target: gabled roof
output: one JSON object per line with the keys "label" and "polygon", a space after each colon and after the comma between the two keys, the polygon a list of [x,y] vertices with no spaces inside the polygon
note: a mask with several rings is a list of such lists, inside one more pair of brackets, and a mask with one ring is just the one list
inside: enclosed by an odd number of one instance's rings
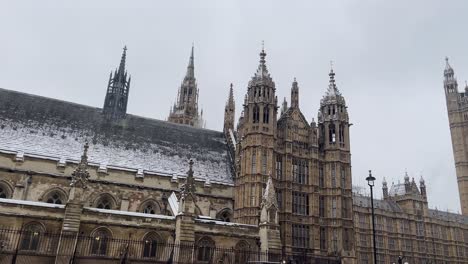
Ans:
{"label": "gabled roof", "polygon": [[300,119],[306,126],[306,127],[310,127],[306,119],[302,113],[299,108],[297,108],[289,107],[288,110],[281,115],[277,122],[280,123],[284,121],[285,120],[294,118],[293,117],[293,113],[296,111],[297,111]]}
{"label": "gabled roof", "polygon": [[0,150],[23,152],[29,154],[42,155],[59,159],[64,158],[79,161],[83,146],[87,140],[90,145],[88,154],[90,162],[167,174],[186,175],[188,160],[193,159],[194,163],[193,168],[195,178],[209,179],[213,182],[232,184],[227,145],[222,132],[203,129],[127,114],[126,118],[116,123],[110,123],[103,118],[102,109],[4,89],[0,89]]}

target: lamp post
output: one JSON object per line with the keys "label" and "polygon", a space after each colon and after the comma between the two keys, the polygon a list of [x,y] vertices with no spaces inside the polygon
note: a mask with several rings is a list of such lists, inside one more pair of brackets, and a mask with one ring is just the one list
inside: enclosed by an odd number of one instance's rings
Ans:
{"label": "lamp post", "polygon": [[372,219],[372,223],[373,243],[373,250],[374,264],[377,264],[376,242],[375,229],[375,217],[374,213],[373,194],[373,189],[376,178],[372,176],[372,173],[370,169],[369,171],[369,175],[366,179],[370,188],[371,200],[371,207]]}

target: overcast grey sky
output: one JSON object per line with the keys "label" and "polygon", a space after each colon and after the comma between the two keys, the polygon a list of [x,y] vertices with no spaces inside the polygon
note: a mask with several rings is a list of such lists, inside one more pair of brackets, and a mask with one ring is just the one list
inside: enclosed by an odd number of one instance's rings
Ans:
{"label": "overcast grey sky", "polygon": [[346,98],[352,123],[351,136],[353,184],[364,186],[368,168],[379,179],[377,196],[381,196],[381,179],[386,176],[388,183],[402,181],[405,170],[418,181],[421,172],[427,183],[430,207],[458,211],[460,207],[442,82],[445,56],[449,56],[462,89],[468,76],[468,39],[466,29],[468,2],[464,1],[258,1],[8,1],[0,0],[0,87],[102,107],[109,73],[118,66],[123,45],[128,45],[127,67],[132,79],[128,109],[130,113],[161,119],[166,118],[186,70],[191,44],[195,42],[195,71],[200,91],[200,104],[204,110],[208,128],[222,130],[223,110],[230,82],[234,83],[238,119],[247,85],[258,64],[261,41],[265,41],[268,67],[276,84],[279,101],[289,93],[293,78],[297,77],[300,89],[300,106],[309,123],[316,116],[320,100],[328,85],[329,60],[333,60],[338,88]]}

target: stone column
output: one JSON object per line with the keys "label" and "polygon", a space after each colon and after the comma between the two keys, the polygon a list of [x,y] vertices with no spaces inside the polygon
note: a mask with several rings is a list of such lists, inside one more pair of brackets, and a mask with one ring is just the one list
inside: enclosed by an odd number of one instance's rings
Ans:
{"label": "stone column", "polygon": [[82,212],[87,194],[87,183],[89,178],[89,174],[87,170],[87,156],[88,144],[86,143],[84,148],[84,152],[80,162],[75,170],[72,174],[72,179],[70,184],[71,188],[67,202],[65,206],[65,212],[62,225],[62,228],[56,255],[55,264],[68,264],[75,254],[77,246]]}

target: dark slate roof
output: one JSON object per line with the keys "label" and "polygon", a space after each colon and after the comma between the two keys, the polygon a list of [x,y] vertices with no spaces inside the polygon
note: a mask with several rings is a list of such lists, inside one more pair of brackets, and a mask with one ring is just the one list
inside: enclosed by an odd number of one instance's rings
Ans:
{"label": "dark slate roof", "polygon": [[[464,216],[464,215],[447,212],[432,209],[428,209],[428,216],[434,219],[439,219],[437,220],[456,222],[464,224],[468,224],[468,216]],[[384,200],[374,199],[374,207],[386,211],[402,213],[403,211],[399,205],[395,201],[389,200]],[[369,208],[371,207],[370,197],[358,194],[353,194],[353,205],[355,206]]]}
{"label": "dark slate roof", "polygon": [[[394,212],[403,212],[401,208],[396,202],[389,200],[384,200],[374,199],[374,208]],[[369,208],[371,207],[371,204],[370,197],[361,195],[355,195],[357,194],[353,195],[353,204],[357,206]]]}
{"label": "dark slate roof", "polygon": [[458,222],[466,225],[467,223],[468,225],[468,217],[463,215],[454,213],[441,211],[432,209],[429,209],[429,216],[433,218],[445,221],[449,221]]}
{"label": "dark slate roof", "polygon": [[205,129],[201,129],[128,114],[124,120],[112,123],[105,120],[101,114],[101,109],[34,95],[27,94],[4,89],[0,89],[0,150],[20,152],[27,154],[42,155],[59,159],[79,160],[85,141],[90,142],[89,156],[90,162],[107,165],[172,175],[185,175],[188,168],[188,159],[192,158],[194,162],[195,178],[209,179],[213,182],[232,184],[227,145],[223,133]]}

